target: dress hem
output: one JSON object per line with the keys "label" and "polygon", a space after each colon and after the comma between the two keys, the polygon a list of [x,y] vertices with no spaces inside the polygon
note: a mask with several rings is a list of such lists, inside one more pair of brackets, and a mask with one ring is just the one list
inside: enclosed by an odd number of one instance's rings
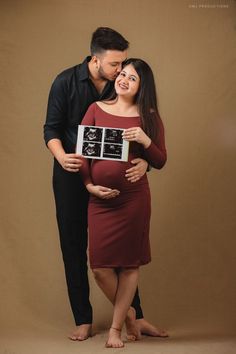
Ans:
{"label": "dress hem", "polygon": [[115,264],[111,265],[112,264],[108,265],[94,265],[90,264],[90,268],[92,269],[99,268],[136,268],[147,264],[151,262],[151,258],[150,260],[143,262],[138,263],[140,264],[130,265],[120,265],[122,264],[116,265],[118,264],[114,265]]}

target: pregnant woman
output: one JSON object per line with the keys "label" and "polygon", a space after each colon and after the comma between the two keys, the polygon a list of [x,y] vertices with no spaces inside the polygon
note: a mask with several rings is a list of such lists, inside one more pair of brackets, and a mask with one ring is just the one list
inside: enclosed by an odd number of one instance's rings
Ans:
{"label": "pregnant woman", "polygon": [[108,101],[93,103],[89,108],[82,122],[83,125],[117,128],[124,129],[122,138],[130,142],[128,162],[108,160],[85,159],[80,171],[87,189],[90,193],[88,216],[89,220],[89,250],[90,264],[98,284],[106,296],[114,305],[113,319],[106,345],[107,347],[120,348],[124,346],[121,336],[122,326],[126,320],[128,338],[132,340],[139,339],[139,333],[135,323],[135,310],[130,306],[138,284],[138,271],[140,266],[149,263],[151,259],[150,253],[149,230],[151,208],[150,191],[146,173],[141,179],[134,183],[129,182],[125,176],[125,171],[132,166],[131,160],[138,157],[144,159],[154,168],[161,169],[166,161],[166,154],[163,124],[158,112],[155,85],[152,70],[144,60],[131,58],[124,63],[121,71],[115,82],[115,91],[113,97]]}

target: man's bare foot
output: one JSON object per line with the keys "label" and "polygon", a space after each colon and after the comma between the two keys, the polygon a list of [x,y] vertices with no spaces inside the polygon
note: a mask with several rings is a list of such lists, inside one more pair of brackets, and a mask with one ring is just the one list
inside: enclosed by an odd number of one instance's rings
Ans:
{"label": "man's bare foot", "polygon": [[147,321],[144,318],[136,320],[136,324],[139,329],[139,331],[142,333],[140,334],[156,337],[160,337],[165,338],[169,336],[167,332],[164,330],[158,328],[154,326]]}
{"label": "man's bare foot", "polygon": [[111,327],[109,331],[109,334],[108,339],[105,345],[106,348],[123,348],[124,346],[124,344],[122,340],[121,339],[121,330],[117,328],[113,327]]}
{"label": "man's bare foot", "polygon": [[84,324],[77,326],[75,330],[67,337],[70,339],[76,341],[76,340],[81,341],[88,339],[92,334],[92,325],[90,324]]}
{"label": "man's bare foot", "polygon": [[129,312],[128,310],[127,316],[125,321],[127,334],[127,339],[132,341],[139,340],[141,337],[141,333],[139,327],[137,326],[136,319],[136,312],[134,308],[130,307]]}

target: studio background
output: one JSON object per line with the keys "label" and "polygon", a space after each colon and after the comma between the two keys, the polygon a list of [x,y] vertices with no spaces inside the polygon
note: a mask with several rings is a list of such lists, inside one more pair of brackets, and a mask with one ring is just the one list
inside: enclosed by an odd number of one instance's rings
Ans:
{"label": "studio background", "polygon": [[[1,72],[1,114],[0,127],[1,131],[0,150],[1,168],[0,229],[1,235],[0,279],[1,287],[0,298],[1,334],[9,337],[31,333],[51,333],[53,337],[58,333],[63,336],[74,326],[67,296],[62,259],[60,251],[51,183],[52,167],[52,157],[43,142],[43,126],[45,119],[48,95],[51,84],[57,74],[66,68],[80,63],[89,52],[89,45],[92,33],[98,26],[109,26],[121,32],[130,42],[129,56],[140,57],[149,63],[155,74],[160,112],[165,126],[168,161],[163,170],[148,173],[152,194],[152,216],[151,227],[152,263],[142,268],[139,284],[145,317],[155,324],[165,327],[172,333],[233,334],[236,323],[235,239],[236,231],[235,205],[236,195],[236,157],[235,53],[236,1],[134,0],[127,1],[43,0],[34,1],[26,0],[2,0],[0,4]],[[113,310],[91,277],[91,299],[94,309],[95,329],[108,328]]]}

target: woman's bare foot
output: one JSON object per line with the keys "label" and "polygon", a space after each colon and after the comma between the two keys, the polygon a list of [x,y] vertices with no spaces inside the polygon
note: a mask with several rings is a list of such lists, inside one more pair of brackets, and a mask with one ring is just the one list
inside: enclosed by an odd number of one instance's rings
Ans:
{"label": "woman's bare foot", "polygon": [[128,310],[127,316],[125,321],[127,333],[127,339],[132,341],[139,340],[141,337],[141,333],[136,323],[136,313],[134,308],[130,307],[129,312]]}
{"label": "woman's bare foot", "polygon": [[88,339],[92,334],[92,325],[90,324],[84,324],[77,326],[75,330],[67,337],[70,339],[76,341],[76,340],[81,341]]}
{"label": "woman's bare foot", "polygon": [[109,331],[109,334],[108,339],[105,345],[107,349],[108,348],[123,348],[124,346],[124,344],[122,340],[121,339],[121,330],[117,328],[111,327]]}
{"label": "woman's bare foot", "polygon": [[167,332],[154,326],[147,321],[144,318],[136,320],[136,324],[139,329],[139,330],[141,333],[141,334],[150,336],[157,337],[165,338],[169,336]]}

